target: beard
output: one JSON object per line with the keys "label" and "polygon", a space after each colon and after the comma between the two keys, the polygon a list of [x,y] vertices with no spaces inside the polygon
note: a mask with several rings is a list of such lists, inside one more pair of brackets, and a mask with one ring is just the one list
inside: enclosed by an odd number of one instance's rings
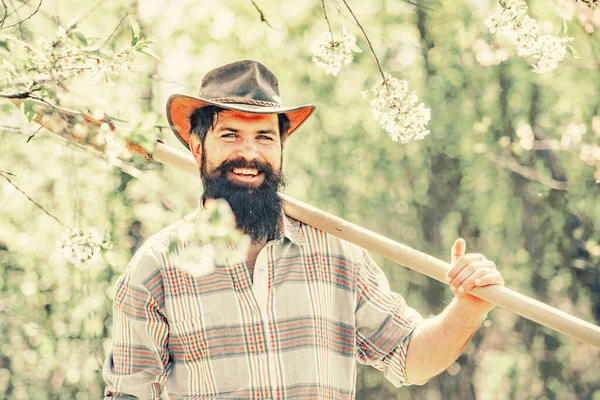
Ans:
{"label": "beard", "polygon": [[[212,172],[208,173],[206,163],[206,152],[203,153],[200,173],[204,188],[202,200],[211,199],[225,199],[229,204],[236,219],[237,227],[250,237],[253,243],[258,243],[279,238],[282,213],[282,200],[278,193],[279,188],[286,185],[281,171],[276,171],[267,164],[256,161],[248,161],[241,158],[224,162]],[[257,187],[232,181],[227,175],[234,168],[255,168],[264,174],[264,179]]]}

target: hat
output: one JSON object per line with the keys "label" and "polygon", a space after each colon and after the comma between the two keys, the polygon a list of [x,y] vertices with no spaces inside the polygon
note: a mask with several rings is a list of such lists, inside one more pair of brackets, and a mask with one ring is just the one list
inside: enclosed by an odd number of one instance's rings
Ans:
{"label": "hat", "polygon": [[199,97],[195,97],[178,94],[170,96],[167,102],[167,117],[170,125],[175,134],[185,147],[189,149],[189,143],[191,124],[190,117],[196,109],[212,105],[220,107],[224,109],[256,114],[285,114],[290,120],[289,136],[310,116],[317,105],[311,104],[294,107],[282,107],[277,76],[262,63],[252,60],[243,60],[221,66],[206,73],[202,80]]}

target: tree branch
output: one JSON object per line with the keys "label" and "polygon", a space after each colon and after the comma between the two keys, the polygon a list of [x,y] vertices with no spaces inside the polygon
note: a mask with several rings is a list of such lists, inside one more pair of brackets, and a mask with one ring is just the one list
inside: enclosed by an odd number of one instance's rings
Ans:
{"label": "tree branch", "polygon": [[333,43],[334,39],[334,38],[332,30],[329,19],[328,18],[325,5],[325,0],[321,0],[324,16],[328,26],[330,34],[331,34],[331,40]]}
{"label": "tree branch", "polygon": [[104,0],[100,0],[95,4],[81,17],[77,20],[78,25],[81,21],[82,21],[90,16],[98,7],[104,3]]}
{"label": "tree branch", "polygon": [[29,16],[24,19],[19,21],[19,22],[13,24],[5,27],[0,28],[2,29],[7,29],[13,27],[17,25],[20,25],[34,16],[39,10],[43,2],[43,0],[40,0],[37,7]]}
{"label": "tree branch", "polygon": [[7,175],[3,170],[0,170],[0,175],[6,179],[9,183],[11,185],[18,191],[24,195],[28,200],[45,213],[52,218],[57,222],[64,227],[69,230],[72,230],[67,225],[62,222],[56,217],[53,215],[42,206],[34,200],[18,186],[10,180],[10,179]]}
{"label": "tree branch", "polygon": [[100,49],[104,47],[110,40],[115,34],[118,30],[126,18],[126,17],[130,14],[126,13],[119,22],[112,32],[107,38],[99,47]]}
{"label": "tree branch", "polygon": [[53,81],[55,79],[51,75],[47,74],[38,74],[33,76],[19,79],[11,81],[8,83],[0,87],[0,92],[8,88],[16,86],[30,84],[31,82],[38,83]]}
{"label": "tree branch", "polygon": [[5,21],[8,15],[8,8],[4,0],[0,0],[1,3],[4,9],[4,14],[1,21],[0,22],[0,30],[3,28],[4,24]]}
{"label": "tree branch", "polygon": [[21,4],[19,7],[15,7],[15,6],[12,1],[13,0],[10,0],[11,5],[13,9],[13,11],[12,11],[7,14],[7,18],[11,16],[13,13],[16,14],[20,19],[18,12],[19,10],[29,3],[30,0],[18,0],[22,3]]}
{"label": "tree branch", "polygon": [[29,136],[26,142],[27,143],[29,143],[30,140],[34,138],[37,133],[44,127],[40,126],[33,134]]}
{"label": "tree branch", "polygon": [[487,150],[484,154],[486,158],[501,167],[508,169],[517,174],[531,181],[534,181],[556,190],[568,190],[568,186],[567,182],[558,181],[554,179],[540,176],[531,168],[521,165],[513,159],[503,158]]}
{"label": "tree branch", "polygon": [[270,28],[275,29],[268,21],[265,17],[263,12],[262,11],[258,6],[254,0],[251,0],[252,3],[260,15],[260,21],[266,23]]}
{"label": "tree branch", "polygon": [[21,313],[14,308],[9,305],[6,300],[0,300],[0,312],[9,312],[16,316],[27,324],[29,324],[40,331],[41,331],[48,337],[54,340],[58,340],[58,337],[51,330],[44,326],[30,320]]}
{"label": "tree branch", "polygon": [[31,93],[29,92],[17,92],[19,93],[5,94],[0,93],[0,98],[13,99],[24,99],[29,98]]}
{"label": "tree branch", "polygon": [[[11,126],[5,125],[0,125],[0,128],[9,130],[11,133],[18,132],[20,131],[20,127]],[[5,170],[4,172],[6,172]]]}
{"label": "tree branch", "polygon": [[361,30],[363,34],[377,63],[378,68],[384,82],[386,81],[386,78],[381,66],[380,62],[375,52],[368,36],[365,31],[363,27],[358,20],[353,11],[349,5],[346,0],[342,0],[345,5],[353,17],[356,23],[359,27]]}
{"label": "tree branch", "polygon": [[16,177],[16,175],[10,172],[0,169],[0,173],[1,173],[15,177]]}

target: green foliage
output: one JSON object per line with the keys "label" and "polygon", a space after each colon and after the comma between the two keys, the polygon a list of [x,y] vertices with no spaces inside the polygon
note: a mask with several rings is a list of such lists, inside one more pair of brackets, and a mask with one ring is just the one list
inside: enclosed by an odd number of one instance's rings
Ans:
{"label": "green foliage", "polygon": [[27,119],[28,121],[32,121],[34,117],[38,114],[37,113],[34,108],[35,103],[34,102],[29,100],[24,100],[21,104],[20,108],[23,113]]}
{"label": "green foliage", "polygon": [[[316,114],[286,142],[284,161],[288,185],[285,193],[447,261],[455,238],[465,237],[468,252],[482,252],[499,266],[508,286],[597,324],[600,320],[600,166],[597,154],[600,137],[599,25],[581,14],[557,14],[553,3],[541,0],[528,1],[531,17],[552,23],[554,33],[564,17],[582,59],[565,59],[554,72],[540,76],[502,40],[490,35],[483,22],[497,2],[421,2],[425,8],[394,1],[351,2],[351,6],[365,28],[386,72],[409,83],[432,113],[429,137],[404,145],[394,142],[380,129],[361,93],[381,79],[368,45],[348,13],[334,1],[325,2],[334,33],[345,28],[355,34],[363,51],[334,78],[311,63],[310,42],[327,29],[320,2],[262,0],[260,6],[273,29],[263,22],[250,1],[167,2],[159,8],[149,2],[104,2],[85,17],[89,5],[81,0],[44,1],[41,11],[21,26],[3,30],[0,40],[0,94],[27,92],[58,105],[102,117],[78,131],[89,136],[82,143],[107,153],[107,138],[128,139],[151,151],[156,136],[181,149],[164,116],[166,98],[175,92],[196,95],[204,72],[220,64],[244,58],[260,59],[278,74],[284,104],[318,103]],[[104,385],[99,371],[111,341],[113,284],[144,239],[194,210],[201,192],[200,181],[167,166],[135,162],[144,171],[133,178],[123,151],[107,162],[43,129],[27,142],[40,126],[31,121],[36,110],[25,100],[21,111],[7,102],[0,105],[2,152],[0,169],[15,174],[14,183],[69,227],[109,232],[114,246],[84,270],[76,269],[64,256],[58,243],[65,230],[0,177],[0,392],[8,399],[72,399],[101,398]],[[394,388],[374,368],[360,367],[357,399],[598,399],[600,395],[599,351],[502,310],[495,310],[454,365],[423,387]],[[393,287],[424,315],[437,313],[453,296],[445,286],[374,255]],[[73,49],[89,64],[92,56],[101,59],[110,82],[91,79],[86,70],[70,70],[50,54],[53,45],[62,51]],[[133,59],[127,69],[109,67],[124,48],[154,56]],[[125,14],[132,15],[129,29],[116,29]],[[548,182],[564,183],[569,190],[550,189]],[[102,121],[119,126],[121,130],[102,130]],[[62,25],[67,39],[59,42],[57,32]],[[74,132],[76,124],[64,120],[65,128]],[[38,75],[53,73],[48,81]]]}

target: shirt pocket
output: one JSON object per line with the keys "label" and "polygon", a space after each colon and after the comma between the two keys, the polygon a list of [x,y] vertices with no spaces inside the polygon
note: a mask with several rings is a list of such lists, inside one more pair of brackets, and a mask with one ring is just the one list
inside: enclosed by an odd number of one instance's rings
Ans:
{"label": "shirt pocket", "polygon": [[229,325],[206,325],[201,318],[197,317],[180,321],[172,322],[171,337],[173,355],[176,363],[184,363],[191,376],[187,385],[190,391],[189,395],[228,395],[241,389],[242,377],[247,374],[244,367],[247,358],[244,346],[241,345],[244,341],[240,334],[241,330]]}

